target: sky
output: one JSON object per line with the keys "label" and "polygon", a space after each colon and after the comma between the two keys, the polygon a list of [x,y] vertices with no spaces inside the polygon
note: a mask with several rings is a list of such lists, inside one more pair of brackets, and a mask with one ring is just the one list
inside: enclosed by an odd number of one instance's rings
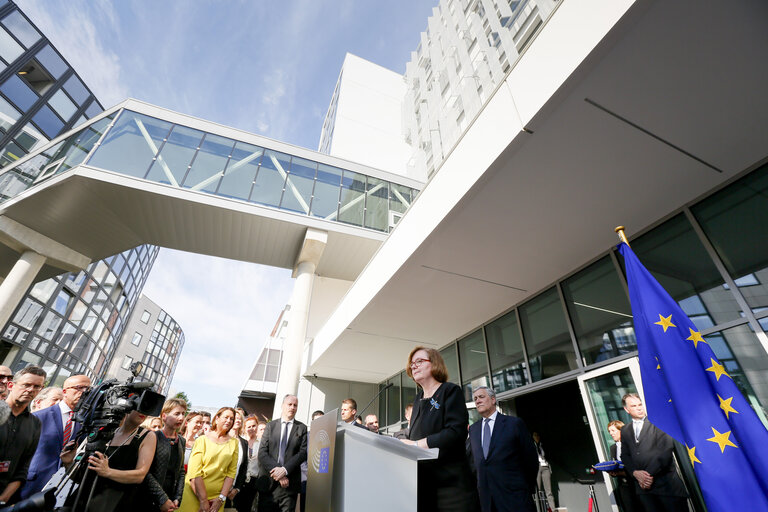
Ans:
{"label": "sky", "polygon": [[[347,51],[402,74],[438,0],[163,0],[16,0],[17,4],[43,32],[107,108],[129,97],[310,149],[317,149],[323,120]],[[170,391],[185,391],[193,405],[216,407],[234,404],[281,310],[289,301],[293,283],[288,270],[162,249],[143,292],[179,322],[187,338]]]}

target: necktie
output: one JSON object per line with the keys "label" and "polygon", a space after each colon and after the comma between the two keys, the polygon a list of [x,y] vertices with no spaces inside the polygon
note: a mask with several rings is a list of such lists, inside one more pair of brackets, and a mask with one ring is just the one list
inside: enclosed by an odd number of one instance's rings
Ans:
{"label": "necktie", "polygon": [[284,463],[284,459],[286,447],[287,446],[288,428],[289,422],[283,422],[284,428],[283,433],[280,441],[279,452],[278,463],[281,467]]}
{"label": "necktie", "polygon": [[63,442],[62,446],[66,446],[70,439],[72,433],[72,429],[73,411],[69,411],[67,421],[64,427],[63,436]]}
{"label": "necktie", "polygon": [[642,426],[642,422],[634,422],[634,427],[635,437],[636,441],[639,440],[639,435],[641,431]]}
{"label": "necktie", "polygon": [[490,421],[487,417],[484,421],[483,430],[482,446],[484,458],[488,459],[487,458],[489,450],[491,435],[490,425]]}

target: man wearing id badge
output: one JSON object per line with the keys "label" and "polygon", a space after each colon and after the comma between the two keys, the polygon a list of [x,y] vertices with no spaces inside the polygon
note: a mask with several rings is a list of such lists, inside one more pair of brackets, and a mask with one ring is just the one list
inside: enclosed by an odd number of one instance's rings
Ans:
{"label": "man wearing id badge", "polygon": [[39,419],[30,414],[28,406],[44,386],[46,373],[42,368],[35,366],[28,366],[17,373],[8,385],[9,392],[6,402],[10,409],[10,413],[5,421],[0,423],[0,490],[0,505],[14,502],[18,496],[17,491],[26,480],[28,468],[37,446],[40,434],[41,426]]}

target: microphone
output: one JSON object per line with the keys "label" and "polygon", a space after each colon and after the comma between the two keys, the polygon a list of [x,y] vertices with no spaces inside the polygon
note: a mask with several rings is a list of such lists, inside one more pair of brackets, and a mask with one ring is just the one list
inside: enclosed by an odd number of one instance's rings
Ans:
{"label": "microphone", "polygon": [[6,423],[9,418],[11,414],[11,410],[9,405],[4,400],[0,400],[0,425]]}
{"label": "microphone", "polygon": [[371,400],[362,410],[357,413],[361,416],[363,415],[363,414],[382,393],[388,389],[394,386],[394,383],[389,383],[376,394]]}

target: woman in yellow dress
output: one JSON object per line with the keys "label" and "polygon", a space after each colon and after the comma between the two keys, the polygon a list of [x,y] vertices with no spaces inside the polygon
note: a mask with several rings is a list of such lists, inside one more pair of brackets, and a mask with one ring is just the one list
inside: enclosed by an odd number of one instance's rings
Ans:
{"label": "woman in yellow dress", "polygon": [[183,495],[179,510],[181,512],[217,512],[222,509],[227,496],[230,492],[236,475],[239,445],[239,441],[229,436],[229,432],[234,425],[235,409],[228,407],[224,407],[219,410],[213,418],[211,430],[205,434],[198,437],[195,443],[190,457]]}

